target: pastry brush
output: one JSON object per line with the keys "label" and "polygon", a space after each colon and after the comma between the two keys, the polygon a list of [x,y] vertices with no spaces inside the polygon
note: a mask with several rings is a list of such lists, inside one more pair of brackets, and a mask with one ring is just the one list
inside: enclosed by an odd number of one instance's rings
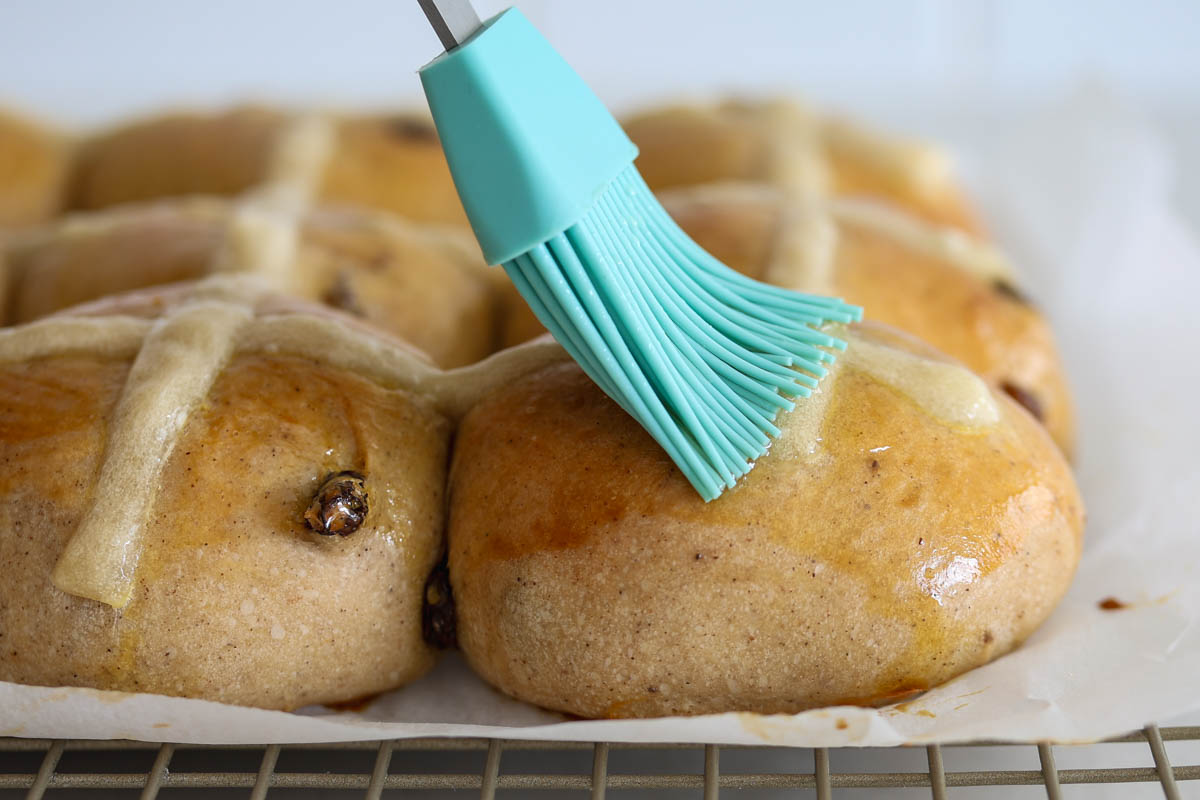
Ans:
{"label": "pastry brush", "polygon": [[862,310],[836,299],[793,292],[754,281],[719,262],[689,238],[660,206],[633,164],[638,151],[602,103],[516,8],[481,22],[467,0],[418,0],[447,51],[422,68],[420,76],[459,196],[487,262],[501,265],[533,312],[595,383],[648,431],[707,502],[717,497],[749,471],[781,430],[774,424],[779,411],[794,409],[794,398],[809,396],[845,342],[818,329],[827,323],[858,321]]}

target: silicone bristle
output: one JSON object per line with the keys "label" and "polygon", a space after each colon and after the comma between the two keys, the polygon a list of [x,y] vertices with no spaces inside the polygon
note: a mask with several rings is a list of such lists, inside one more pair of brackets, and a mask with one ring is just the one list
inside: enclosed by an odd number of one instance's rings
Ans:
{"label": "silicone bristle", "polygon": [[689,238],[663,210],[633,166],[618,176],[576,226],[503,265],[537,317],[597,384],[652,435],[706,501],[713,500],[747,473],[780,431],[774,421],[779,410],[791,410],[795,398],[807,397],[845,342],[814,328],[827,323],[861,320],[861,310],[838,299],[798,293],[754,281],[720,263]]}

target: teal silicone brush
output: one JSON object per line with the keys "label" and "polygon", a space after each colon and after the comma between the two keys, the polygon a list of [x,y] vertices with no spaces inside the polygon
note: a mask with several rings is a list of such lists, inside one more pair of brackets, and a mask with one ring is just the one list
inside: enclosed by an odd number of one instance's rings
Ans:
{"label": "teal silicone brush", "polygon": [[797,293],[756,282],[723,265],[692,241],[662,209],[633,165],[637,150],[596,96],[515,8],[481,23],[467,0],[418,0],[447,51],[419,72],[460,198],[488,263],[502,265],[532,310],[587,374],[653,436],[707,502],[735,485],[780,432],[773,422],[780,411],[795,407],[791,398],[808,396],[845,342],[816,329],[825,323],[858,321],[862,310],[836,299]]}

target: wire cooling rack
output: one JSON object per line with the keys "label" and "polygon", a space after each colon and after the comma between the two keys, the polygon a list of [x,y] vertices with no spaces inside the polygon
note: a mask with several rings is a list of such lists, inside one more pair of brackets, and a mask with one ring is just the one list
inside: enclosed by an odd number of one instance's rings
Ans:
{"label": "wire cooling rack", "polygon": [[[743,796],[745,790],[801,790],[787,796],[832,798],[837,790],[929,789],[921,794],[936,799],[960,796],[955,787],[1032,787],[1054,800],[1073,784],[1156,784],[1168,800],[1200,796],[1200,764],[1171,765],[1166,742],[1200,742],[1200,726],[1151,727],[1095,745],[1015,745],[991,742],[925,747],[919,770],[843,772],[831,766],[839,750],[628,744],[539,742],[472,739],[419,739],[339,744],[212,747],[123,741],[0,739],[0,796],[42,800],[47,791],[63,789],[100,789],[130,797],[137,792],[142,800],[154,800],[161,791],[182,788],[220,790],[212,796],[248,796],[254,800],[303,789],[378,800],[385,790],[403,797],[464,796],[462,790],[478,792],[481,798],[524,796],[536,790],[566,790],[569,796],[604,798],[609,791],[629,798],[629,790],[643,790],[637,796],[689,796],[713,800],[722,796]],[[1036,750],[1038,769],[962,770],[952,768],[959,749]],[[1069,769],[1056,767],[1056,754],[1122,745],[1139,744],[1144,765]],[[642,766],[661,764],[666,753],[694,757],[698,769],[680,772],[615,771],[622,754],[640,750]],[[798,771],[742,771],[768,752],[771,764],[790,762]],[[525,771],[538,766],[554,765],[555,771]],[[922,748],[892,748],[919,756]]]}

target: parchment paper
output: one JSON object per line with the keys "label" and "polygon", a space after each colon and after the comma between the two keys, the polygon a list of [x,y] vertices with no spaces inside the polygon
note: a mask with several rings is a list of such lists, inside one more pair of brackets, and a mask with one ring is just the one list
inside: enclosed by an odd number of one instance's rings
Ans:
{"label": "parchment paper", "polygon": [[[289,714],[166,697],[0,683],[0,735],[81,738],[126,738],[197,743],[310,742],[447,735],[564,740],[657,741],[831,746],[942,742],[981,739],[1089,741],[1200,708],[1200,540],[1195,514],[1200,506],[1200,467],[1197,459],[1200,376],[1200,246],[1168,206],[1170,166],[1164,146],[1138,118],[1101,93],[1085,92],[1037,117],[1017,119],[969,142],[962,152],[973,190],[994,233],[1010,253],[1057,330],[1078,402],[1081,428],[1078,475],[1089,509],[1088,544],[1071,592],[1052,618],[1018,651],[898,707],[875,710],[840,707],[787,716],[735,714],[640,721],[571,721],[506,698],[477,680],[457,656],[446,657],[426,680],[378,699],[362,713],[339,713],[317,708]],[[1097,603],[1111,596],[1129,605],[1124,611],[1102,611]]]}

